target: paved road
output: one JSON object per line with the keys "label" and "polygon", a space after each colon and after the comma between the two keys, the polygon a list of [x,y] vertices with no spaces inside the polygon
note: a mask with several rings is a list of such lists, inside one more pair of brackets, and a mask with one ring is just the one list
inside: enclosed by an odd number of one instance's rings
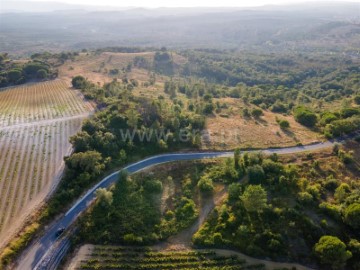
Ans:
{"label": "paved road", "polygon": [[[38,242],[31,246],[16,268],[21,270],[40,269],[47,269],[42,267],[41,266],[42,262],[47,260],[47,259],[59,243],[58,242],[55,235],[57,230],[62,227],[67,229],[90,204],[94,201],[96,188],[106,188],[110,186],[118,180],[120,170],[106,177],[100,182],[92,188],[69,209],[68,212],[50,227],[46,229],[45,234],[40,238]],[[129,165],[123,169],[127,170],[131,174],[143,170],[152,166],[168,162],[187,160],[194,160],[214,158],[227,157],[233,156],[233,152],[202,152],[200,153],[189,153],[165,154],[151,157]],[[262,150],[263,153],[268,154],[274,153],[281,154],[286,154],[325,149],[332,146],[335,142],[335,141],[328,141],[323,143],[318,143],[310,145],[275,149],[268,149]],[[252,150],[256,152],[261,150]],[[341,142],[341,140],[336,141]]]}

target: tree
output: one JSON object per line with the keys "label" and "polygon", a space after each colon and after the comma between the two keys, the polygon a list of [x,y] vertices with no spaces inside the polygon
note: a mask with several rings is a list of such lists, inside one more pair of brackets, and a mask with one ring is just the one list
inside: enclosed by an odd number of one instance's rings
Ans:
{"label": "tree", "polygon": [[265,189],[260,185],[250,185],[245,189],[244,194],[240,196],[241,201],[242,201],[245,208],[248,212],[260,212],[267,207],[267,193]]}
{"label": "tree", "polygon": [[162,192],[163,188],[162,182],[158,180],[152,180],[150,179],[145,181],[144,188],[148,193],[153,193],[157,194]]}
{"label": "tree", "polygon": [[360,227],[360,203],[352,203],[354,204],[350,204],[345,210],[344,216],[345,220],[346,223],[355,229],[359,229]]}
{"label": "tree", "polygon": [[352,257],[352,253],[346,250],[346,245],[338,238],[333,236],[325,235],[320,238],[319,242],[315,244],[314,251],[317,256],[323,264],[330,265],[334,269],[338,269],[343,267],[348,259]]}
{"label": "tree", "polygon": [[309,109],[302,106],[295,108],[294,113],[295,120],[301,124],[308,127],[313,127],[316,125],[317,121],[317,117],[315,113],[314,113]]}
{"label": "tree", "polygon": [[13,69],[8,72],[8,78],[10,82],[15,83],[20,80],[20,79],[22,76],[22,71],[18,69]]}
{"label": "tree", "polygon": [[261,184],[265,179],[265,174],[263,168],[259,165],[256,165],[248,167],[249,183],[252,184]]}
{"label": "tree", "polygon": [[96,197],[97,198],[100,205],[104,206],[108,206],[112,204],[113,200],[113,193],[105,188],[98,188],[95,193]]}
{"label": "tree", "polygon": [[87,84],[87,80],[82,76],[78,75],[80,76],[77,76],[73,77],[72,82],[72,86],[77,89],[83,89],[85,88]]}
{"label": "tree", "polygon": [[236,150],[235,148],[234,155],[234,163],[235,169],[239,169],[240,165],[239,163],[240,161],[240,150],[238,147]]}
{"label": "tree", "polygon": [[43,79],[47,78],[48,74],[48,72],[44,69],[39,69],[37,72],[37,78],[39,79]]}

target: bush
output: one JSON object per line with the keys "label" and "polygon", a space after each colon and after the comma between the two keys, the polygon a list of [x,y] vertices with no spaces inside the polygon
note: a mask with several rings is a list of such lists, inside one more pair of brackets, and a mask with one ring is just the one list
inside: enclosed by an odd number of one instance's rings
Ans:
{"label": "bush", "polygon": [[346,246],[341,240],[336,237],[327,235],[321,237],[318,243],[316,243],[314,249],[315,253],[320,260],[323,264],[330,265],[334,269],[340,268],[344,266],[347,260],[352,257],[351,252],[346,250]]}
{"label": "bush", "polygon": [[316,114],[309,109],[301,106],[296,108],[295,107],[294,114],[295,120],[301,124],[308,127],[313,127],[315,126],[317,122],[317,118]]}
{"label": "bush", "polygon": [[251,113],[253,117],[258,118],[263,115],[263,111],[261,109],[255,108],[254,108]]}
{"label": "bush", "polygon": [[351,117],[355,115],[359,115],[360,114],[360,110],[357,108],[343,108],[340,113],[341,117],[343,118],[347,118]]}
{"label": "bush", "polygon": [[286,129],[290,127],[290,123],[286,120],[280,120],[279,123],[280,128],[282,129]]}
{"label": "bush", "polygon": [[144,186],[145,191],[149,192],[150,193],[161,193],[163,188],[162,183],[161,181],[157,180],[146,180]]}
{"label": "bush", "polygon": [[260,184],[264,182],[266,178],[265,175],[264,168],[259,165],[256,165],[248,167],[249,183],[252,184]]}
{"label": "bush", "polygon": [[305,205],[309,205],[309,204],[313,203],[314,199],[312,195],[310,193],[306,192],[299,192],[298,195],[298,200],[301,204]]}
{"label": "bush", "polygon": [[332,124],[328,124],[325,126],[324,133],[327,137],[331,137],[338,136],[345,134],[348,134],[355,131],[359,129],[360,123],[360,117],[356,116],[353,117],[339,120],[337,120],[330,123]]}
{"label": "bush", "polygon": [[325,202],[324,202],[319,205],[320,210],[329,216],[333,218],[338,221],[342,220],[341,219],[341,210],[339,206],[330,204]]}
{"label": "bush", "polygon": [[338,115],[337,117],[334,113],[330,112],[326,112],[321,115],[320,124],[324,126],[327,124],[328,124],[336,120],[338,120]]}
{"label": "bush", "polygon": [[214,188],[212,180],[207,177],[201,177],[197,185],[201,192],[205,193],[209,193],[213,192]]}
{"label": "bush", "polygon": [[324,185],[325,188],[330,191],[334,192],[337,187],[339,186],[339,182],[338,180],[331,177],[330,178],[328,177],[325,182]]}
{"label": "bush", "polygon": [[344,219],[346,223],[355,229],[359,229],[360,227],[360,203],[354,203],[352,204],[351,204],[345,209],[344,214]]}

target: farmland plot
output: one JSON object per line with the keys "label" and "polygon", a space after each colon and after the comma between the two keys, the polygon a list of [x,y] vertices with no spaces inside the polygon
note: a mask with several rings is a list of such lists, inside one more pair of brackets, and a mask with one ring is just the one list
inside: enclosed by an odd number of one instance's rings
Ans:
{"label": "farmland plot", "polygon": [[84,118],[88,115],[92,107],[90,103],[83,101],[83,97],[67,87],[63,81],[54,81],[7,89],[0,92],[0,247],[5,244],[26,218],[44,199],[54,187],[60,178],[63,166],[63,157],[71,152],[71,148],[68,138],[78,131]]}
{"label": "farmland plot", "polygon": [[93,107],[89,102],[85,102],[79,92],[77,92],[69,88],[65,82],[60,80],[54,80],[56,81],[45,82],[20,86],[15,88],[10,88],[0,91],[0,127],[23,123],[26,123],[72,116],[86,113]]}

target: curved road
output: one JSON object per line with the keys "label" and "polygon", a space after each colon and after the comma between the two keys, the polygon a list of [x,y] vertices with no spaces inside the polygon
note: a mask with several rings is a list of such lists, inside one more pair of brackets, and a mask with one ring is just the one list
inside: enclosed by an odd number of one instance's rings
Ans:
{"label": "curved road", "polygon": [[[56,233],[59,228],[63,227],[67,229],[90,204],[94,201],[96,188],[106,188],[110,186],[118,180],[120,170],[106,177],[92,188],[69,209],[68,212],[50,226],[39,240],[28,249],[25,255],[21,258],[17,268],[22,270],[33,269],[47,269],[42,267],[43,263],[59,242],[56,237]],[[189,160],[194,160],[225,157],[229,157],[233,156],[233,152],[202,152],[198,153],[189,153],[167,154],[159,155],[151,157],[129,165],[122,169],[127,171],[131,174],[159,164],[176,161]],[[344,139],[340,140],[330,141],[309,145],[284,148],[277,148],[261,150],[252,150],[246,152],[254,152],[261,151],[266,154],[270,154],[274,153],[281,154],[287,154],[324,149],[333,146],[335,142],[341,143]]]}

